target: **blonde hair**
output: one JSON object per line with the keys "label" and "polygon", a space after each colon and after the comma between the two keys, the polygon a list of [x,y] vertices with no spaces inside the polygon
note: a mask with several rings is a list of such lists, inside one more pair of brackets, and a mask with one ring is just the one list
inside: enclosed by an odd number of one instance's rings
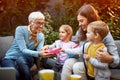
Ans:
{"label": "blonde hair", "polygon": [[95,34],[98,33],[101,37],[101,39],[105,39],[103,38],[106,37],[109,31],[109,27],[108,26],[105,22],[101,21],[93,21],[95,22],[91,22],[89,25],[88,23],[88,27],[92,29],[92,30]]}
{"label": "blonde hair", "polygon": [[73,34],[73,30],[71,26],[69,25],[68,25],[64,24],[66,25],[61,25],[59,29],[61,28],[65,30],[67,32],[69,40],[70,39],[71,40]]}

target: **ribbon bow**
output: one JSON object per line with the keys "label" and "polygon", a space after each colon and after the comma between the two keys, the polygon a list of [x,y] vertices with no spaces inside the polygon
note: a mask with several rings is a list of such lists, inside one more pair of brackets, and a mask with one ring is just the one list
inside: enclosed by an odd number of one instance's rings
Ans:
{"label": "ribbon bow", "polygon": [[31,34],[29,37],[30,40],[33,40],[34,38],[34,45],[36,46],[38,43],[37,35],[35,34]]}

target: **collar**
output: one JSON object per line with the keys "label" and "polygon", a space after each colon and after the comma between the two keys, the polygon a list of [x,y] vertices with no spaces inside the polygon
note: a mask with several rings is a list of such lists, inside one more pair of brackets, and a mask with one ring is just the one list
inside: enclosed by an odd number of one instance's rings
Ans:
{"label": "collar", "polygon": [[30,25],[28,25],[28,30],[32,35],[32,31],[30,29]]}

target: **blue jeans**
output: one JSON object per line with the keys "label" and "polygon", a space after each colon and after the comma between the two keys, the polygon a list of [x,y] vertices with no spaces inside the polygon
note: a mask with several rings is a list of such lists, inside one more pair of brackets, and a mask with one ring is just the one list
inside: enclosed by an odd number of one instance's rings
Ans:
{"label": "blue jeans", "polygon": [[16,64],[16,60],[12,59],[3,59],[1,63],[1,67],[14,67],[16,71],[16,80],[22,80],[20,76],[19,71]]}
{"label": "blue jeans", "polygon": [[16,61],[16,65],[17,64],[20,72],[23,78],[23,79],[28,80],[32,80],[32,77],[30,69],[33,64],[33,60],[34,62],[33,57],[29,56],[23,56],[19,57]]}

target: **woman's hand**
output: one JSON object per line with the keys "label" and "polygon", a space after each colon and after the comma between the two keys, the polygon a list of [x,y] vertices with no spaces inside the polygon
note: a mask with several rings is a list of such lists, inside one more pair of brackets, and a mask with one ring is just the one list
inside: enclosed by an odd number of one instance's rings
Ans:
{"label": "woman's hand", "polygon": [[53,55],[54,54],[49,54],[47,50],[41,50],[38,55],[45,58],[52,57]]}
{"label": "woman's hand", "polygon": [[113,57],[106,51],[102,49],[101,49],[97,51],[96,58],[102,62],[111,63],[114,61]]}

